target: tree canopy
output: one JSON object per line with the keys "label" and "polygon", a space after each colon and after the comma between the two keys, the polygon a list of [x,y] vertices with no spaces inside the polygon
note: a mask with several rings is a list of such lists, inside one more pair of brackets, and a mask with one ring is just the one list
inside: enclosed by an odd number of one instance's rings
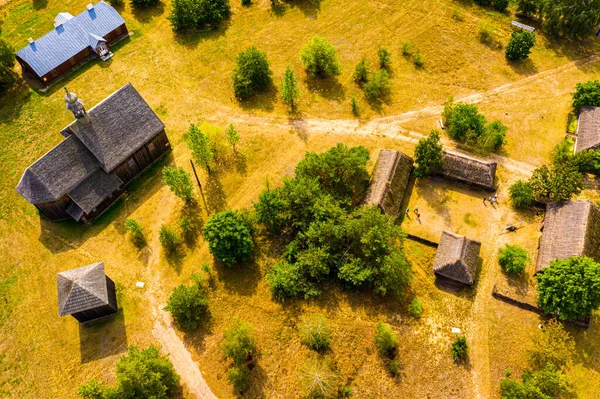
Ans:
{"label": "tree canopy", "polygon": [[193,124],[191,124],[187,134],[187,143],[194,159],[203,168],[209,173],[211,172],[211,167],[214,161],[215,156],[214,145],[206,134],[199,128]]}
{"label": "tree canopy", "polygon": [[522,272],[526,268],[527,263],[531,262],[529,255],[526,250],[518,246],[506,244],[505,247],[499,250],[499,263],[506,272],[510,274],[517,274]]}
{"label": "tree canopy", "polygon": [[283,81],[282,79],[280,90],[282,99],[285,103],[289,105],[292,112],[295,108],[300,94],[296,77],[293,70],[288,66],[285,71]]}
{"label": "tree canopy", "polygon": [[300,57],[308,74],[313,77],[318,77],[322,78],[328,75],[333,76],[338,76],[341,72],[340,67],[335,47],[325,39],[319,36],[314,36],[301,48]]}
{"label": "tree canopy", "polygon": [[230,15],[230,7],[229,0],[173,0],[170,14],[168,18],[170,20],[173,30],[177,32],[194,29],[202,29],[208,26],[213,27],[219,24],[220,21]]}
{"label": "tree canopy", "polygon": [[228,266],[247,261],[251,258],[254,248],[254,244],[249,226],[237,211],[228,210],[217,214],[209,219],[203,229],[204,237],[209,242],[209,250],[219,261]]}
{"label": "tree canopy", "polygon": [[0,93],[4,92],[9,88],[15,83],[17,79],[17,75],[14,71],[15,56],[15,52],[12,46],[7,42],[4,39],[0,39]]}
{"label": "tree canopy", "polygon": [[190,201],[193,197],[193,187],[190,174],[181,167],[173,167],[165,166],[162,171],[164,185],[165,183],[175,195],[185,201]]}
{"label": "tree canopy", "polygon": [[440,141],[440,135],[439,131],[435,130],[430,133],[428,137],[420,139],[415,148],[414,158],[417,165],[414,171],[415,177],[420,178],[428,176],[432,173],[442,168],[443,164],[443,147]]}
{"label": "tree canopy", "polygon": [[579,320],[589,315],[600,306],[600,264],[587,257],[573,257],[564,260],[560,259],[552,261],[548,267],[536,275],[538,295],[538,305],[548,313],[553,314],[561,320]]}
{"label": "tree canopy", "polygon": [[259,92],[266,90],[272,83],[270,66],[265,52],[259,50],[253,46],[237,54],[236,67],[233,72],[232,77],[235,96],[240,99],[245,99]]}
{"label": "tree canopy", "polygon": [[513,32],[510,40],[505,50],[505,55],[507,59],[515,61],[522,60],[528,58],[532,48],[535,44],[536,40],[536,36],[533,32],[524,31],[522,32]]}
{"label": "tree canopy", "polygon": [[563,164],[548,166],[544,165],[534,170],[532,177],[529,181],[534,197],[538,200],[545,202],[553,201],[556,202],[561,202],[569,200],[575,195],[579,194],[583,188],[583,177],[576,166],[569,162]]}
{"label": "tree canopy", "polygon": [[589,81],[576,84],[576,89],[574,93],[572,93],[572,102],[573,108],[578,109],[584,106],[600,106],[600,80],[591,80]]}
{"label": "tree canopy", "polygon": [[208,306],[208,300],[204,291],[201,285],[201,281],[196,277],[194,280],[194,284],[190,286],[182,284],[175,288],[169,298],[165,309],[171,313],[177,325],[184,329],[191,330],[197,328],[202,318],[206,313]]}

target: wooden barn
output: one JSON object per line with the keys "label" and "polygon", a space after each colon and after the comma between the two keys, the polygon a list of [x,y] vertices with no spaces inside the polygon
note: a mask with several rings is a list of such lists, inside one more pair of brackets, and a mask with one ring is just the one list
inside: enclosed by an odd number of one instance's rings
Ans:
{"label": "wooden barn", "polygon": [[577,136],[574,153],[590,149],[600,149],[600,107],[585,106],[581,108],[578,120]]}
{"label": "wooden barn", "polygon": [[495,181],[495,177],[497,164],[486,162],[456,154],[444,152],[443,157],[443,165],[442,169],[436,172],[442,177],[485,190],[490,191],[496,190]]}
{"label": "wooden barn", "polygon": [[16,189],[27,201],[34,205],[50,220],[73,219],[82,223],[88,223],[101,214],[120,196],[128,183],[170,149],[170,144],[164,130],[164,125],[131,84],[126,84],[87,112],[77,94],[67,92],[65,99],[68,109],[72,111],[76,120],[60,131],[66,138],[26,169]]}
{"label": "wooden barn", "polygon": [[19,50],[16,54],[16,58],[23,70],[38,80],[47,87],[70,71],[93,57],[98,57],[105,61],[113,55],[109,46],[128,35],[128,31],[124,20],[114,8],[105,2],[101,1],[94,5],[89,3],[86,10],[75,16],[67,12],[60,12],[54,20],[54,29],[36,40],[30,39],[28,45]]}
{"label": "wooden barn", "polygon": [[448,285],[460,287],[465,286],[470,286],[474,284],[479,260],[479,255],[481,246],[480,242],[458,235],[445,231],[441,235],[439,244],[433,264],[433,270],[439,282]]}
{"label": "wooden barn", "polygon": [[110,278],[105,275],[104,266],[103,262],[96,263],[59,273],[57,275],[59,316],[71,315],[81,323],[86,323],[116,314],[118,310],[115,286],[114,282]]}
{"label": "wooden barn", "polygon": [[600,263],[600,210],[595,204],[588,200],[576,200],[559,203],[552,203],[547,205],[542,228],[542,234],[539,245],[536,266],[536,273],[542,271],[547,268],[552,260],[559,259],[567,259],[573,256],[587,256]]}
{"label": "wooden barn", "polygon": [[388,215],[397,216],[404,197],[413,168],[413,159],[406,155],[400,152],[392,150],[381,150],[372,173],[368,189],[362,205],[375,205],[379,207],[381,211]]}

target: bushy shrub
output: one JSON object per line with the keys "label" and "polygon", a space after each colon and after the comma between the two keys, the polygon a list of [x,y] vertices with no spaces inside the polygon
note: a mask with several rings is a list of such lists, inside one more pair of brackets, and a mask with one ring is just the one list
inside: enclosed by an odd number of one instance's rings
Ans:
{"label": "bushy shrub", "polygon": [[453,359],[457,362],[466,360],[468,356],[468,347],[465,335],[457,335],[453,343],[451,348],[451,352]]}
{"label": "bushy shrub", "polygon": [[531,207],[535,202],[535,198],[531,184],[527,181],[522,180],[518,180],[509,187],[509,197],[512,204],[515,208],[520,209],[525,209]]}
{"label": "bushy shrub", "polygon": [[479,137],[483,132],[485,127],[486,121],[485,117],[480,113],[476,105],[460,103],[450,104],[446,103],[444,111],[446,114],[446,131],[451,138],[461,141],[465,141],[472,137]]}
{"label": "bushy shrub", "polygon": [[424,61],[422,56],[420,52],[420,50],[416,50],[413,60],[413,63],[419,68],[423,67],[424,65]]}
{"label": "bushy shrub", "polygon": [[335,47],[325,39],[319,36],[314,36],[301,49],[300,57],[308,74],[313,77],[338,76],[341,72],[340,67]]}
{"label": "bushy shrub", "polygon": [[160,1],[161,0],[130,0],[130,4],[135,8],[145,8],[157,5]]}
{"label": "bushy shrub", "polygon": [[330,335],[330,329],[327,320],[323,314],[318,313],[316,314],[302,316],[298,325],[298,332],[302,343],[311,349],[316,350],[322,350],[329,347]]}
{"label": "bushy shrub", "polygon": [[584,106],[600,106],[600,80],[590,80],[590,81],[576,84],[576,89],[572,96],[573,101],[572,102],[573,108],[578,109]]}
{"label": "bushy shrub", "polygon": [[409,308],[411,315],[418,318],[422,316],[423,310],[423,305],[421,301],[417,298],[416,298],[411,301]]}
{"label": "bushy shrub", "polygon": [[361,84],[365,83],[368,79],[370,71],[368,60],[364,57],[363,57],[356,66],[353,75],[353,79],[357,84]]}
{"label": "bushy shrub", "polygon": [[187,133],[187,144],[195,161],[210,174],[212,170],[213,163],[215,158],[215,146],[205,132],[194,124],[191,124]]}
{"label": "bushy shrub", "polygon": [[389,370],[392,376],[395,376],[399,374],[400,370],[400,363],[395,359],[394,359],[390,361],[388,366],[389,368]]}
{"label": "bushy shrub", "polygon": [[176,232],[170,227],[164,224],[160,226],[159,235],[159,240],[162,246],[167,253],[171,253],[175,252],[181,243],[180,239]]}
{"label": "bushy shrub", "polygon": [[212,27],[216,26],[225,18],[230,14],[230,7],[229,0],[173,0],[172,5],[171,12],[168,18],[170,20],[173,30],[177,32],[194,29],[202,29],[208,26]]}
{"label": "bushy shrub", "polygon": [[181,167],[172,167],[166,166],[162,169],[163,183],[167,185],[173,194],[185,201],[190,201],[193,197],[193,187],[190,174]]}
{"label": "bushy shrub", "polygon": [[508,7],[510,2],[508,1],[510,0],[493,0],[493,4],[495,9],[500,12],[505,12]]}
{"label": "bushy shrub", "polygon": [[245,99],[252,96],[257,92],[266,90],[271,84],[271,77],[272,73],[267,58],[266,53],[259,50],[253,46],[239,53],[236,60],[236,68],[234,69],[232,77],[235,96],[240,99]]}
{"label": "bushy shrub", "polygon": [[377,51],[379,63],[379,67],[382,69],[387,69],[389,70],[391,66],[391,52],[385,48],[380,46]]}
{"label": "bushy shrub", "polygon": [[505,55],[507,59],[515,61],[527,59],[532,49],[536,42],[536,36],[533,32],[524,31],[522,32],[513,32],[510,40],[505,50]]}
{"label": "bushy shrub", "polygon": [[86,384],[80,386],[77,392],[78,396],[83,399],[105,399],[105,388],[103,384],[94,379],[92,379]]}
{"label": "bushy shrub", "polygon": [[110,4],[115,7],[120,7],[124,5],[124,0],[110,0]]}
{"label": "bushy shrub", "polygon": [[243,322],[239,319],[235,318],[230,327],[223,332],[223,340],[221,344],[221,348],[226,358],[230,359],[238,366],[242,366],[251,359],[256,354],[257,348],[251,325]]}
{"label": "bushy shrub", "polygon": [[392,330],[389,325],[379,321],[375,328],[374,343],[380,354],[384,356],[388,356],[392,357],[394,352],[398,345],[398,339],[396,334]]}
{"label": "bushy shrub", "polygon": [[370,101],[376,101],[381,99],[386,96],[389,92],[390,88],[390,82],[389,75],[388,71],[384,69],[380,69],[372,74],[370,79],[365,83],[363,87],[366,98]]}
{"label": "bushy shrub", "polygon": [[415,178],[424,178],[441,169],[443,165],[443,147],[440,140],[440,136],[439,131],[435,130],[430,133],[428,137],[420,139],[415,148],[414,158],[417,165],[414,171]]}
{"label": "bushy shrub", "polygon": [[241,217],[239,212],[229,210],[215,215],[211,217],[203,228],[204,238],[208,241],[210,252],[220,261],[227,266],[231,266],[237,263],[248,261],[252,256],[254,248],[254,244],[251,233],[245,220]]}
{"label": "bushy shrub", "polygon": [[169,298],[165,309],[171,313],[176,324],[183,329],[192,330],[197,328],[202,318],[205,314],[208,308],[208,300],[199,280],[196,280],[193,285],[189,286],[183,284],[176,287]]}
{"label": "bushy shrub", "polygon": [[486,125],[484,129],[482,134],[477,138],[476,144],[478,149],[483,152],[486,153],[494,151],[498,151],[506,142],[506,138],[508,127],[504,125],[498,121],[493,121]]}
{"label": "bushy shrub", "polygon": [[524,270],[526,266],[531,260],[526,250],[518,246],[506,244],[505,247],[499,250],[499,263],[504,270],[508,273],[513,275],[520,273]]}
{"label": "bushy shrub", "polygon": [[319,361],[318,359],[311,359],[304,363],[299,372],[300,375],[299,380],[304,397],[309,398],[315,398],[332,399],[338,396],[338,384],[340,379],[338,374],[332,370],[326,362]]}
{"label": "bushy shrub", "polygon": [[249,381],[249,371],[247,367],[242,366],[234,365],[227,371],[227,376],[229,383],[233,386],[234,390],[239,392],[243,391],[248,387]]}
{"label": "bushy shrub", "polygon": [[358,105],[355,97],[353,97],[350,99],[351,111],[354,116],[359,116],[360,113]]}
{"label": "bushy shrub", "polygon": [[403,41],[402,44],[402,55],[406,57],[411,56],[413,52],[412,50],[413,44],[412,42],[408,41]]}
{"label": "bushy shrub", "polygon": [[144,229],[138,221],[132,218],[128,218],[124,224],[127,230],[129,231],[131,240],[136,246],[141,247],[145,245],[146,241],[143,232]]}

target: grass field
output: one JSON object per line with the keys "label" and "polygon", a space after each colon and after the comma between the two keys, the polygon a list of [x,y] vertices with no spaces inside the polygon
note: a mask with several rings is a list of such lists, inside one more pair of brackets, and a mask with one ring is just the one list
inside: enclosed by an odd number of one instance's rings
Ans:
{"label": "grass field", "polygon": [[[24,82],[0,102],[0,297],[0,396],[14,398],[70,398],[81,384],[92,378],[114,383],[113,366],[129,344],[144,345],[157,341],[152,331],[158,311],[173,288],[201,270],[201,263],[213,264],[209,319],[196,333],[180,334],[213,391],[220,398],[233,397],[218,343],[234,315],[254,324],[260,354],[247,398],[300,398],[296,370],[311,353],[300,345],[294,326],[299,315],[316,310],[327,315],[333,330],[332,349],[326,354],[357,397],[494,398],[506,367],[517,376],[526,364],[526,337],[537,329],[539,317],[496,301],[490,295],[494,283],[511,287],[529,299],[535,293],[531,267],[521,280],[509,280],[496,264],[497,249],[507,242],[518,242],[535,258],[541,215],[513,213],[506,202],[508,184],[523,176],[515,169],[499,168],[500,204],[497,210],[482,205],[483,193],[432,179],[416,183],[406,206],[421,208],[422,224],[412,220],[402,223],[406,231],[436,240],[444,228],[482,240],[483,262],[476,288],[453,293],[435,285],[431,264],[435,250],[407,240],[406,249],[416,276],[404,302],[375,298],[368,292],[344,292],[333,286],[317,301],[273,302],[264,275],[274,259],[267,242],[259,241],[257,261],[238,273],[216,267],[203,240],[185,247],[179,258],[165,258],[156,238],[161,223],[174,223],[184,208],[161,183],[160,166],[171,164],[188,168],[189,153],[182,138],[189,124],[206,120],[223,127],[232,120],[242,135],[243,164],[225,166],[214,180],[202,175],[210,210],[250,207],[268,179],[275,184],[292,173],[305,151],[324,151],[338,142],[369,147],[373,162],[380,148],[393,148],[412,154],[414,144],[405,132],[426,133],[436,127],[440,106],[450,95],[476,102],[488,119],[499,119],[509,127],[508,142],[501,156],[534,167],[548,160],[553,146],[565,136],[571,93],[576,82],[600,77],[597,39],[582,44],[559,43],[540,35],[529,61],[517,66],[506,63],[501,49],[481,44],[476,36],[480,20],[495,24],[499,42],[507,44],[511,17],[469,4],[447,0],[415,2],[325,0],[319,3],[289,2],[275,13],[267,0],[259,0],[246,9],[233,2],[231,17],[216,31],[174,36],[168,23],[169,1],[152,10],[134,13],[128,5],[120,10],[133,35],[117,47],[109,63],[90,62],[44,93],[32,89]],[[64,107],[60,85],[65,84],[91,106],[130,81],[164,121],[174,152],[138,179],[112,209],[89,227],[45,221],[13,190],[25,168],[63,138],[58,131],[72,119]],[[80,328],[73,319],[57,317],[55,273],[101,260],[105,261],[107,273],[118,285],[121,312],[115,320],[90,328]],[[230,79],[237,52],[253,44],[267,52],[277,84],[288,64],[300,75],[302,95],[298,115],[289,115],[274,90],[242,105],[234,99]],[[59,11],[81,12],[89,1],[17,0],[0,5],[1,36],[18,48],[52,28],[53,19]],[[379,44],[392,50],[392,90],[390,100],[377,110],[366,104],[359,88],[350,81],[354,66],[364,53],[374,67]],[[596,398],[600,382],[600,330],[595,322],[588,331],[573,330],[578,347],[573,377],[580,398]],[[344,73],[336,80],[312,81],[305,77],[298,55],[301,45],[316,33],[336,44]],[[391,378],[371,343],[374,325],[380,320],[387,321],[400,336],[401,378]],[[472,350],[469,364],[457,367],[450,358],[451,326],[464,330]],[[133,216],[146,228],[149,246],[139,251],[128,241],[123,222]],[[412,41],[425,59],[425,67],[418,70],[400,51],[403,40]],[[419,321],[406,311],[410,298],[421,298],[426,311]],[[524,219],[526,227],[511,235],[499,235],[505,224]],[[361,121],[352,120],[349,98],[356,97],[362,110]],[[588,191],[581,195],[598,200],[596,192]],[[136,288],[135,281],[146,281],[146,288]]]}

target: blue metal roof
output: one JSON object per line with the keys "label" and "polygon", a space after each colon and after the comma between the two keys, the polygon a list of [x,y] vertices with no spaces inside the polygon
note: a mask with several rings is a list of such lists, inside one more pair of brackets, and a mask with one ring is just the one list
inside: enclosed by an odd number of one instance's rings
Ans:
{"label": "blue metal roof", "polygon": [[92,9],[87,9],[71,19],[61,18],[64,22],[53,30],[17,52],[17,56],[27,63],[41,77],[49,72],[86,48],[94,41],[92,37],[101,38],[125,23],[123,19],[116,10],[105,2],[99,1]]}

